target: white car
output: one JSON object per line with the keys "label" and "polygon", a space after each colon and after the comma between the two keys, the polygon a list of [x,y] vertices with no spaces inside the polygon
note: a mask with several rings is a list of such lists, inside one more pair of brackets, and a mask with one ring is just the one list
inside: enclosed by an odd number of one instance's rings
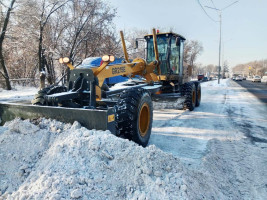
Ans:
{"label": "white car", "polygon": [[235,79],[235,81],[242,81],[244,79],[240,76],[237,76]]}
{"label": "white car", "polygon": [[259,76],[255,76],[252,78],[252,82],[261,82],[261,77]]}
{"label": "white car", "polygon": [[267,76],[263,76],[261,80],[261,82],[263,82],[267,84]]}

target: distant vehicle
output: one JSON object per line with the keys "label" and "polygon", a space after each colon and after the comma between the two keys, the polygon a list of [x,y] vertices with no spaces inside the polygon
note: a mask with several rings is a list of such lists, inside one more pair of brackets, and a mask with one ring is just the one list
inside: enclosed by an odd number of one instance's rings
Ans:
{"label": "distant vehicle", "polygon": [[237,76],[235,79],[235,81],[242,81],[244,79],[240,76]]}
{"label": "distant vehicle", "polygon": [[204,83],[204,81],[208,81],[208,77],[204,77],[202,80]]}
{"label": "distant vehicle", "polygon": [[263,82],[267,84],[267,76],[263,76],[261,80],[261,82]]}
{"label": "distant vehicle", "polygon": [[252,82],[261,82],[261,77],[259,76],[255,76],[252,78]]}
{"label": "distant vehicle", "polygon": [[246,80],[246,77],[243,77],[243,80]]}
{"label": "distant vehicle", "polygon": [[199,74],[198,77],[198,81],[199,81],[203,80],[204,76],[203,74]]}
{"label": "distant vehicle", "polygon": [[233,75],[232,80],[235,80],[236,76],[234,76]]}
{"label": "distant vehicle", "polygon": [[209,77],[209,81],[210,81],[214,78],[211,77]]}

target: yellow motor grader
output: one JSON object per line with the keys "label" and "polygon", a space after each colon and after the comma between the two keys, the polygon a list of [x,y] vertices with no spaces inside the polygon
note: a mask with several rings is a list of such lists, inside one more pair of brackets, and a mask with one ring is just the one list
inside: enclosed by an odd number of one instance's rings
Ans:
{"label": "yellow motor grader", "polygon": [[[103,55],[101,65],[93,68],[82,64],[76,67],[72,66],[70,58],[60,58],[59,62],[66,65],[71,69],[69,81],[67,86],[50,86],[39,91],[32,101],[32,105],[21,103],[8,103],[0,104],[0,115],[2,123],[16,117],[20,117],[24,119],[31,118],[47,117],[66,122],[71,122],[78,121],[84,126],[90,129],[109,130],[114,134],[121,137],[127,138],[143,146],[148,144],[151,132],[153,117],[153,111],[152,100],[159,101],[171,102],[179,100],[183,102],[183,106],[191,111],[196,107],[200,105],[201,95],[201,90],[200,83],[196,81],[192,82],[190,80],[192,70],[190,66],[186,66],[183,62],[183,52],[185,38],[181,35],[170,32],[166,33],[157,33],[153,28],[153,34],[144,36],[146,43],[146,59],[136,58],[130,61],[126,49],[123,33],[120,31],[125,59],[121,64],[111,64],[116,59],[111,55]],[[109,88],[104,83],[106,78],[114,77],[120,75],[132,78],[137,76],[141,78],[123,83],[120,88],[115,89]]]}

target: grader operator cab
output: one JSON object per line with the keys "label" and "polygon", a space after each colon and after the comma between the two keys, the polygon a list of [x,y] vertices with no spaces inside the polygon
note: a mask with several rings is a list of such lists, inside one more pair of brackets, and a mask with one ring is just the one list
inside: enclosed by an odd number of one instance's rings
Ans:
{"label": "grader operator cab", "polygon": [[[147,43],[146,60],[140,58],[136,58],[131,61],[129,60],[122,31],[121,36],[125,60],[125,62],[118,64],[111,64],[115,58],[111,55],[106,55],[102,57],[102,64],[97,67],[87,67],[82,65],[74,67],[69,58],[61,58],[59,62],[66,65],[71,69],[70,78],[67,86],[51,86],[44,88],[37,93],[32,101],[32,105],[28,105],[24,103],[10,103],[0,104],[0,116],[3,123],[16,117],[20,117],[24,119],[29,118],[49,117],[66,122],[71,122],[78,121],[84,126],[90,129],[110,130],[114,134],[121,137],[127,138],[143,146],[148,144],[151,132],[153,117],[153,108],[152,101],[162,101],[170,103],[180,100],[185,108],[191,111],[196,107],[200,105],[201,94],[201,90],[199,82],[190,82],[191,71],[190,67],[183,64],[183,44],[186,38],[174,33],[157,33],[153,28],[153,34],[144,36]],[[137,75],[143,79],[128,81],[120,88],[114,89],[106,87],[104,83],[105,79],[120,75],[131,78]]]}
{"label": "grader operator cab", "polygon": [[[183,62],[183,46],[185,39],[185,38],[177,34],[171,33],[158,33],[157,36],[158,58],[157,58],[160,62],[160,67],[158,71],[156,73],[163,75],[169,75],[174,74],[178,75],[181,70],[182,72]],[[153,37],[150,35],[146,35],[145,39],[147,43],[147,56],[146,58],[147,62],[151,62],[156,59],[155,58],[155,53],[154,48]]]}

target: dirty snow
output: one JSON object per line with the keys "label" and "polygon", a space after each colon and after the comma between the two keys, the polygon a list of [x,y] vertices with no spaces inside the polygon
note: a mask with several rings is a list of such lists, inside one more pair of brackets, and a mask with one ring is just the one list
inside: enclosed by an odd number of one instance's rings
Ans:
{"label": "dirty snow", "polygon": [[[76,122],[72,125],[51,120],[43,119],[31,122],[17,119],[0,128],[0,199],[266,199],[267,193],[267,155],[266,151],[267,145],[267,107],[239,85],[230,80],[222,80],[219,86],[216,81],[207,82],[202,84],[202,104],[192,112],[180,110],[160,109],[154,111],[154,118],[151,138],[148,148],[143,148],[127,140],[115,137],[107,131],[87,130]],[[0,99],[14,99],[11,94],[7,97],[3,97],[0,90]],[[12,95],[20,96],[19,92]]]}

